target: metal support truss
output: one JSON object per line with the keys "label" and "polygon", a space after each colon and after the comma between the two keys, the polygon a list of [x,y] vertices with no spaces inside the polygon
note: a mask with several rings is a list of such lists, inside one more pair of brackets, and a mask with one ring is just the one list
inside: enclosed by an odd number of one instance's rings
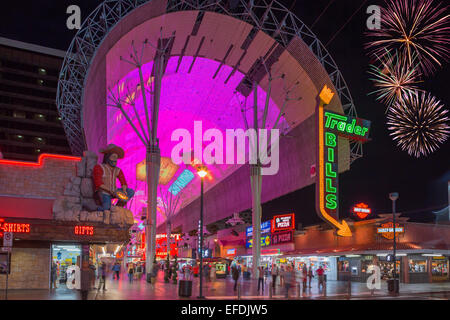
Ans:
{"label": "metal support truss", "polygon": [[[110,30],[132,11],[151,0],[105,0],[86,19],[70,45],[63,63],[59,79],[57,95],[57,105],[72,152],[76,155],[81,155],[86,146],[82,128],[82,100],[84,92],[84,86],[91,60],[102,41],[108,34]],[[276,0],[168,0],[166,13],[189,10],[211,11],[231,16],[251,24],[267,34],[286,47],[293,37],[298,37],[307,44],[329,75],[340,99],[345,113],[351,116],[357,115],[353,100],[342,74],[331,56],[324,46],[309,28],[287,8]],[[362,157],[362,145],[358,142],[350,142],[350,162]]]}

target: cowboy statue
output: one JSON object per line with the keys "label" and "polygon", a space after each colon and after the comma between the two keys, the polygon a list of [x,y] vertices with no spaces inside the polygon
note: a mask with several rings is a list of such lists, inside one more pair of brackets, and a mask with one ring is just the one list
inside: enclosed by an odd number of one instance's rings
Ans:
{"label": "cowboy statue", "polygon": [[[113,199],[118,199],[117,206],[124,207],[128,201],[134,196],[134,190],[128,188],[124,175],[121,169],[117,167],[117,159],[124,159],[124,151],[121,147],[111,144],[104,149],[100,149],[99,151],[104,154],[103,163],[95,166],[93,170],[93,177],[96,194],[101,205],[98,207],[98,211],[111,210],[111,203]],[[117,189],[116,184],[117,178],[120,182],[122,191]]]}

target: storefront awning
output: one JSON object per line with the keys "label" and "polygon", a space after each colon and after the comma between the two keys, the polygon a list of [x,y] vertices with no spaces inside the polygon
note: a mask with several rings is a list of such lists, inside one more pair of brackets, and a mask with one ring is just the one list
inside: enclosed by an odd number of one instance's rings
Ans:
{"label": "storefront awning", "polygon": [[42,199],[19,197],[6,197],[0,196],[0,217],[5,218],[21,218],[40,219],[49,220],[53,219],[52,209],[53,205],[54,199]]}
{"label": "storefront awning", "polygon": [[[367,253],[367,254],[380,252],[391,251],[393,250],[393,243],[384,242],[382,243],[374,243],[362,245],[345,246],[336,248],[301,249],[298,249],[287,252],[285,252],[284,256],[309,256],[313,255],[322,256],[338,255],[362,253]],[[410,242],[401,242],[397,243],[396,250],[399,251],[407,251],[411,252],[415,251],[420,252],[425,252],[433,250],[450,250],[450,246],[444,243],[433,243],[421,244]]]}

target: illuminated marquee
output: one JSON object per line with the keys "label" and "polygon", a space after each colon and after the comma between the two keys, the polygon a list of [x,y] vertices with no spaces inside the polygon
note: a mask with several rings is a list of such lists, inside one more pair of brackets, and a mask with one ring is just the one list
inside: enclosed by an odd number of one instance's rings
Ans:
{"label": "illuminated marquee", "polygon": [[364,142],[368,141],[370,121],[351,117],[324,110],[324,105],[329,103],[334,95],[329,88],[325,86],[320,95],[320,102],[316,111],[317,144],[318,174],[316,177],[316,210],[319,216],[325,221],[337,228],[337,234],[341,236],[351,236],[352,234],[348,224],[343,220],[339,223],[338,172],[338,137],[340,136],[345,138]]}
{"label": "illuminated marquee", "polygon": [[94,233],[94,227],[92,226],[76,226],[75,225],[74,230],[75,235],[87,235],[92,236]]}
{"label": "illuminated marquee", "polygon": [[169,188],[169,192],[176,196],[179,192],[183,189],[193,180],[195,176],[194,175],[190,170],[186,169],[180,175],[177,179]]}

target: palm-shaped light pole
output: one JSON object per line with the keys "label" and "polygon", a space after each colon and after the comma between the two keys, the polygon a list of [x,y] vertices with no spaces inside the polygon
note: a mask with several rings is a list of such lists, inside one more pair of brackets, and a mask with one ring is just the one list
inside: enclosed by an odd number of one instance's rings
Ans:
{"label": "palm-shaped light pole", "polygon": [[[255,139],[250,139],[250,148],[251,152],[250,159],[254,159],[255,163],[250,165],[250,174],[252,198],[252,232],[253,236],[252,253],[252,276],[256,277],[261,255],[261,220],[262,212],[261,201],[262,179],[261,169],[263,164],[267,162],[267,150],[260,150],[260,140],[261,130],[265,130],[268,125],[267,120],[269,108],[272,85],[273,81],[281,79],[285,83],[285,76],[283,75],[274,79],[271,71],[261,56],[260,61],[265,70],[268,75],[268,88],[265,101],[263,115],[260,124],[258,117],[258,84],[255,80],[253,83],[253,95],[254,99],[253,108],[253,127],[249,126],[246,114],[247,108],[247,100],[240,104],[246,130],[250,128],[254,130],[256,134]],[[289,88],[284,84],[285,97],[284,102],[278,113],[278,115],[271,129],[278,129],[280,124],[281,117],[284,116],[288,101],[297,101],[302,98],[293,99],[289,97],[293,87],[298,85],[298,81]],[[279,140],[275,143],[279,144]]]}
{"label": "palm-shaped light pole", "polygon": [[[147,236],[146,251],[146,261],[147,281],[150,281],[150,276],[153,271],[153,259],[155,255],[156,243],[156,226],[157,188],[159,180],[160,164],[160,154],[159,141],[157,137],[158,118],[161,92],[161,84],[164,71],[168,58],[168,49],[173,41],[173,37],[162,41],[162,35],[157,47],[154,46],[146,39],[139,54],[132,41],[132,52],[130,55],[130,61],[120,56],[120,60],[135,66],[139,72],[139,83],[135,92],[140,90],[145,113],[145,117],[146,127],[141,120],[135,105],[135,101],[137,94],[128,92],[123,99],[121,89],[118,83],[116,86],[116,91],[108,87],[109,97],[109,102],[108,106],[118,108],[124,116],[146,149],[146,169],[147,191],[147,215],[145,223],[145,230]],[[150,45],[156,52],[153,65],[153,78],[149,81],[151,88],[147,90],[144,80],[142,68],[144,61],[144,51],[146,45]],[[133,106],[134,116],[138,120],[139,128],[137,128],[133,122],[132,118],[122,106],[129,105]],[[152,104],[147,97],[148,92],[152,99]]]}

